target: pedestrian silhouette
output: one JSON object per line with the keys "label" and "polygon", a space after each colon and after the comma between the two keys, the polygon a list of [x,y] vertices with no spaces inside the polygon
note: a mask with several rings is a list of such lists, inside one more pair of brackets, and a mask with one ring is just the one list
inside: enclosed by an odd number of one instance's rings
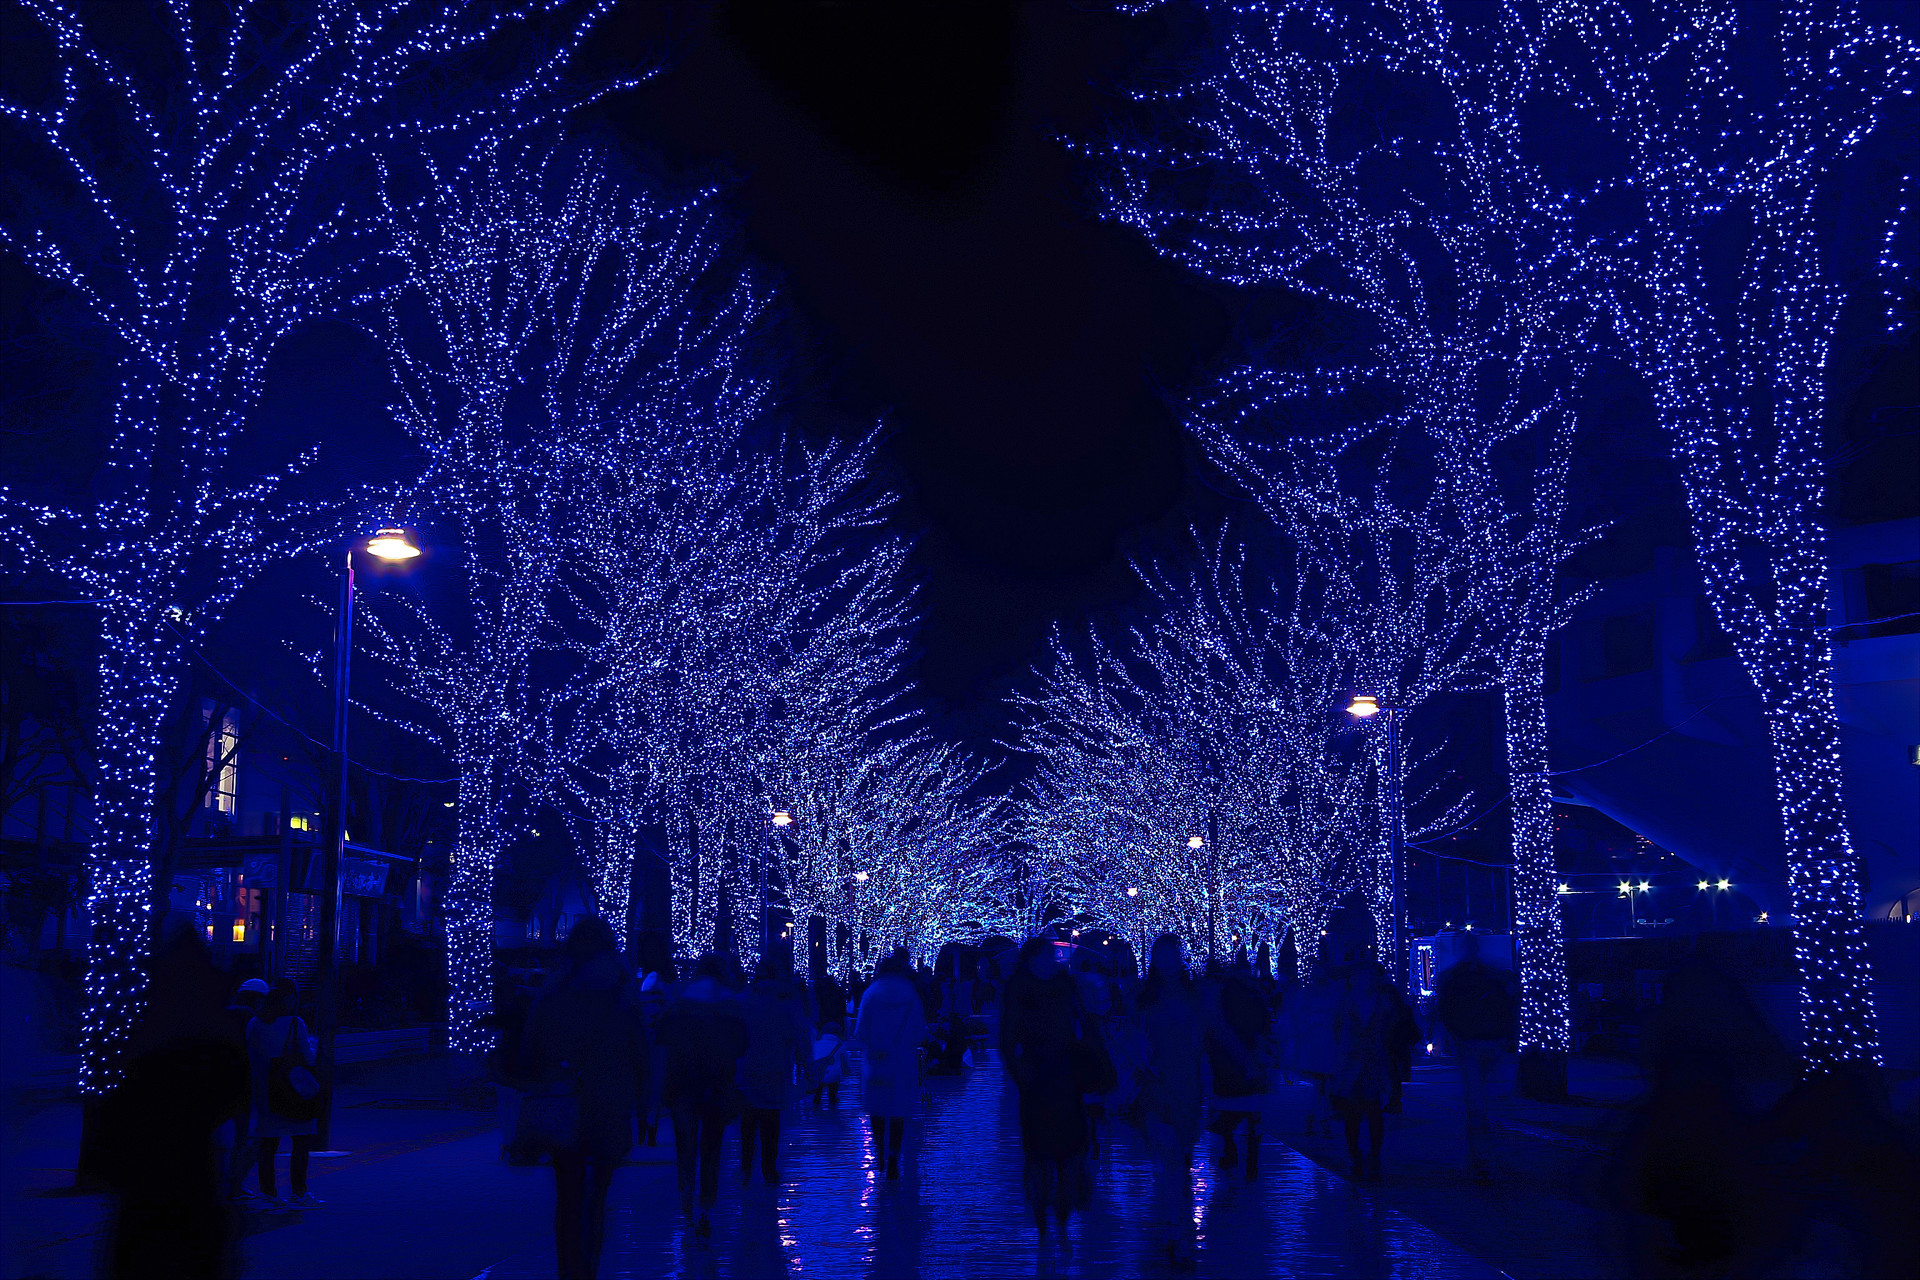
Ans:
{"label": "pedestrian silhouette", "polygon": [[[269,1210],[318,1207],[322,1202],[308,1190],[309,1161],[316,1142],[318,1117],[325,1101],[318,1090],[326,1084],[313,1076],[315,1059],[313,1039],[304,1020],[298,1016],[299,992],[292,978],[276,979],[256,1018],[249,1025],[246,1039],[252,1101],[250,1121],[255,1136],[258,1186]],[[278,1192],[276,1160],[282,1139],[289,1143],[290,1200],[281,1201]]]}
{"label": "pedestrian silhouette", "polygon": [[579,918],[567,936],[560,965],[534,1003],[523,1042],[522,1075],[538,1083],[523,1106],[523,1119],[547,1116],[544,1140],[556,1179],[555,1237],[561,1280],[591,1280],[597,1272],[604,1235],[606,1201],[614,1173],[633,1144],[634,1118],[644,1088],[647,1056],[639,1015],[637,983],[620,954],[612,927],[596,916]]}
{"label": "pedestrian silhouette", "polygon": [[191,917],[170,916],[149,970],[148,1006],[134,1032],[127,1077],[103,1102],[97,1121],[105,1128],[101,1166],[118,1200],[108,1251],[108,1273],[114,1277],[214,1278],[232,1274],[231,1219],[220,1184],[213,1143],[214,1129],[237,1108],[246,1091],[246,1062],[224,1010],[226,981],[214,966]]}
{"label": "pedestrian silhouette", "polygon": [[1203,1012],[1203,992],[1187,971],[1179,938],[1162,933],[1151,947],[1148,975],[1136,1000],[1147,1047],[1141,1115],[1153,1164],[1152,1210],[1154,1227],[1172,1266],[1183,1271],[1195,1265],[1192,1171],[1192,1153],[1200,1131],[1203,1105],[1202,1058],[1207,1022]]}
{"label": "pedestrian silhouette", "polygon": [[725,981],[726,967],[720,956],[710,953],[699,960],[693,974],[661,1019],[659,1038],[663,1054],[662,1098],[673,1121],[679,1191],[683,1215],[696,1242],[711,1239],[710,1213],[717,1200],[720,1152],[726,1126],[739,1107],[736,1080],[737,1064],[748,1048],[748,1035],[738,999]]}
{"label": "pedestrian silhouette", "polygon": [[1491,1132],[1488,1112],[1490,1081],[1502,1053],[1516,1035],[1518,997],[1507,974],[1481,958],[1479,934],[1468,932],[1460,936],[1464,954],[1438,978],[1435,1013],[1451,1040],[1461,1078],[1471,1172],[1477,1181],[1490,1178],[1488,1146]]}
{"label": "pedestrian silhouette", "polygon": [[862,1099],[872,1126],[876,1161],[883,1165],[887,1179],[897,1179],[907,1119],[913,1114],[919,1091],[918,1051],[926,1033],[926,1011],[906,953],[901,949],[884,958],[862,996],[855,1024],[855,1037],[861,1046]]}
{"label": "pedestrian silhouette", "polygon": [[1058,1228],[1059,1249],[1068,1249],[1066,1229],[1071,1213],[1085,1205],[1090,1189],[1087,1165],[1090,1124],[1084,1095],[1112,1088],[1110,1056],[1083,1016],[1072,979],[1056,958],[1056,943],[1037,936],[1023,943],[1014,970],[1005,983],[1000,1033],[1000,1056],[1018,1092],[1018,1115],[1023,1157],[1023,1187],[1043,1258],[1050,1248],[1049,1214]]}
{"label": "pedestrian silhouette", "polygon": [[1245,1168],[1248,1179],[1258,1177],[1260,1108],[1270,1084],[1266,1063],[1271,1059],[1270,1005],[1243,951],[1229,968],[1219,992],[1220,1005],[1205,1040],[1213,1083],[1212,1118],[1207,1126],[1222,1137],[1221,1168],[1236,1169],[1241,1159],[1235,1136],[1244,1130],[1246,1144]]}
{"label": "pedestrian silhouette", "polygon": [[[1378,1181],[1381,1175],[1385,1107],[1394,1091],[1393,1035],[1406,1018],[1405,1002],[1371,951],[1371,930],[1337,934],[1330,930],[1328,960],[1315,984],[1321,989],[1316,1004],[1326,1012],[1326,1020],[1315,1032],[1330,1037],[1325,1087],[1328,1100],[1341,1121],[1353,1173],[1358,1180]],[[1361,1144],[1362,1127],[1368,1136],[1364,1156]]]}
{"label": "pedestrian silhouette", "polygon": [[796,1069],[811,1067],[813,1034],[804,1006],[804,993],[794,980],[789,961],[783,952],[764,956],[757,966],[755,980],[742,1003],[748,1045],[738,1064],[742,1180],[750,1178],[756,1141],[763,1180],[770,1185],[778,1183],[777,1162],[782,1112],[791,1098]]}

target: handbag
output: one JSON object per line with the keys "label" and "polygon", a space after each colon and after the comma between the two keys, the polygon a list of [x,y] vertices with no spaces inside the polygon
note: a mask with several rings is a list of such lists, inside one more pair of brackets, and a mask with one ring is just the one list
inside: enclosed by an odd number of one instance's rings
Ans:
{"label": "handbag", "polygon": [[1117,1069],[1103,1037],[1096,1028],[1087,1027],[1073,1043],[1072,1064],[1076,1086],[1081,1093],[1105,1094],[1118,1086]]}
{"label": "handbag", "polygon": [[302,1027],[297,1020],[290,1020],[285,1044],[282,1049],[269,1063],[267,1082],[268,1109],[275,1115],[288,1120],[305,1121],[317,1119],[321,1108],[319,1081],[311,1069],[291,1057],[295,1036]]}
{"label": "handbag", "polygon": [[578,1146],[580,1141],[580,1102],[571,1073],[563,1073],[559,1080],[547,1086],[544,1091],[529,1094],[522,1098],[512,1135],[502,1153],[507,1164],[521,1167],[537,1165],[542,1157]]}

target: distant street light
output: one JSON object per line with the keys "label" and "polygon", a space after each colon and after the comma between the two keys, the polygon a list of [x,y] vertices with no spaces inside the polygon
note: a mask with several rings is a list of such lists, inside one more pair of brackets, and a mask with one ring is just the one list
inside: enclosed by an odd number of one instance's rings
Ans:
{"label": "distant street light", "polygon": [[1188,848],[1197,850],[1203,847],[1205,843],[1204,838],[1197,835],[1188,837],[1186,843]]}

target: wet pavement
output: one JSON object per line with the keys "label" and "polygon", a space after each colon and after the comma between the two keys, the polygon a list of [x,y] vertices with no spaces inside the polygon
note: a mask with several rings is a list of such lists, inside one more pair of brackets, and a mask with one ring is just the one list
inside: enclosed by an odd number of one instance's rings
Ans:
{"label": "wet pavement", "polygon": [[[923,1120],[910,1126],[901,1179],[889,1184],[874,1167],[856,1086],[844,1092],[837,1111],[803,1103],[787,1112],[782,1187],[740,1181],[733,1133],[710,1245],[693,1242],[680,1225],[667,1128],[661,1130],[662,1147],[618,1174],[612,1191],[601,1277],[871,1277],[875,1280],[1034,1276],[1156,1276],[1172,1274],[1148,1227],[1149,1163],[1143,1146],[1129,1127],[1107,1125],[1091,1206],[1072,1225],[1070,1253],[1042,1255],[1019,1199],[1019,1151],[1009,1087],[997,1067],[988,1066],[933,1081]],[[1265,1143],[1259,1180],[1222,1177],[1196,1152],[1194,1213],[1199,1242],[1197,1269],[1180,1274],[1228,1277],[1419,1277],[1423,1280],[1494,1280],[1502,1275],[1358,1187],[1282,1145]],[[486,1280],[542,1280],[555,1274],[551,1242],[544,1241],[481,1271]]]}

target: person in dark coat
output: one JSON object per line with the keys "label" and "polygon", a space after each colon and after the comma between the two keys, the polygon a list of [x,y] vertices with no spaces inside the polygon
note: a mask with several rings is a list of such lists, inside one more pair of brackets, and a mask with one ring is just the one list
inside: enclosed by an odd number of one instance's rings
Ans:
{"label": "person in dark coat", "polygon": [[226,980],[215,968],[191,917],[171,917],[151,963],[147,1007],[133,1035],[127,1076],[102,1104],[99,1121],[106,1129],[105,1171],[119,1198],[108,1251],[107,1272],[112,1277],[216,1278],[232,1274],[232,1221],[222,1195],[213,1142],[214,1129],[244,1104],[248,1079],[244,1051],[225,1012]]}
{"label": "person in dark coat", "polygon": [[720,957],[710,953],[699,961],[692,976],[662,1018],[658,1037],[662,1052],[662,1100],[672,1117],[682,1211],[697,1241],[711,1238],[710,1212],[717,1199],[721,1144],[729,1121],[738,1108],[736,1077],[739,1061],[748,1049],[749,1037],[737,995],[725,984],[726,969]]}
{"label": "person in dark coat", "polygon": [[[222,1191],[230,1200],[244,1202],[253,1198],[244,1189],[245,1176],[251,1170],[257,1151],[250,1124],[250,1096],[238,1102],[233,1113],[221,1127],[219,1143],[224,1152],[222,1175]],[[260,978],[249,978],[241,983],[230,1000],[226,1010],[233,1042],[244,1050],[247,1030],[270,991],[268,984]]]}
{"label": "person in dark coat", "polygon": [[1006,981],[999,1041],[1000,1056],[1019,1094],[1018,1113],[1024,1161],[1023,1185],[1043,1250],[1048,1246],[1047,1222],[1050,1211],[1063,1234],[1071,1212],[1085,1204],[1089,1190],[1087,1159],[1091,1130],[1085,1096],[1090,1090],[1111,1086],[1089,1078],[1087,1064],[1093,1051],[1072,978],[1056,960],[1054,943],[1036,936],[1022,946],[1015,971]]}
{"label": "person in dark coat", "polygon": [[1208,1127],[1223,1138],[1221,1168],[1234,1170],[1240,1162],[1235,1136],[1244,1125],[1246,1140],[1246,1173],[1249,1180],[1258,1176],[1260,1106],[1269,1084],[1263,1064],[1271,1057],[1269,1004],[1243,952],[1229,969],[1219,992],[1218,1018],[1209,1025],[1205,1043],[1213,1081],[1213,1117]]}
{"label": "person in dark coat", "polygon": [[1195,1264],[1192,1171],[1192,1151],[1200,1129],[1203,1104],[1203,1048],[1211,1021],[1203,987],[1188,974],[1179,937],[1162,933],[1153,944],[1148,975],[1136,1000],[1148,1055],[1143,1069],[1142,1122],[1152,1160],[1151,1209],[1155,1230],[1175,1270],[1190,1270]]}
{"label": "person in dark coat", "polygon": [[1488,1111],[1489,1082],[1502,1052],[1516,1035],[1518,999],[1508,975],[1482,960],[1478,935],[1469,931],[1462,936],[1465,954],[1445,971],[1438,980],[1435,1005],[1436,1016],[1450,1037],[1461,1075],[1468,1147],[1473,1178],[1483,1182],[1490,1178],[1487,1148],[1491,1133]]}
{"label": "person in dark coat", "polygon": [[791,1096],[796,1069],[810,1066],[813,1035],[805,1012],[805,992],[794,979],[786,956],[767,956],[758,963],[755,982],[747,992],[742,1010],[748,1035],[747,1048],[739,1063],[741,1163],[743,1181],[751,1176],[753,1152],[757,1137],[763,1180],[770,1185],[778,1183],[777,1160],[782,1111]]}
{"label": "person in dark coat", "polygon": [[606,1201],[613,1174],[633,1144],[635,1107],[644,1087],[646,1057],[634,980],[620,954],[612,927],[596,916],[584,916],[574,925],[565,942],[562,963],[532,1006],[523,1043],[523,1075],[551,1087],[569,1088],[578,1102],[577,1140],[550,1152],[556,1180],[555,1232],[559,1274],[563,1280],[590,1280],[596,1274],[603,1240]]}

